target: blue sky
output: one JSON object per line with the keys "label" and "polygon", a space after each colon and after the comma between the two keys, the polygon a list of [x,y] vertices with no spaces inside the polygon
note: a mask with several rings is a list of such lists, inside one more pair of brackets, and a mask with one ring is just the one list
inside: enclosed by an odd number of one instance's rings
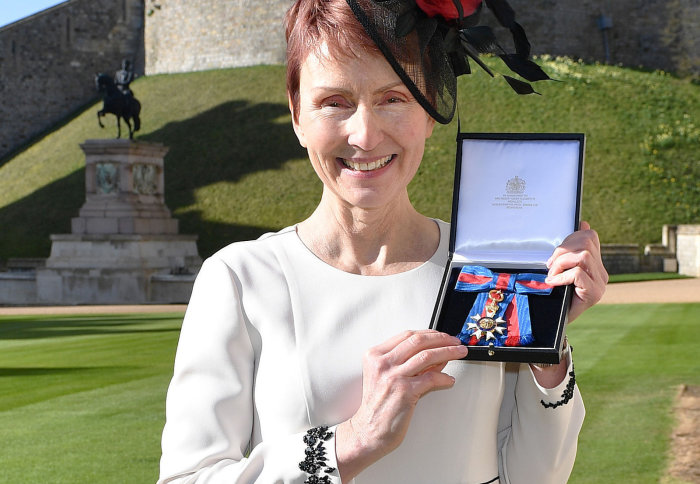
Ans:
{"label": "blue sky", "polygon": [[65,0],[0,0],[0,27],[16,21],[45,9],[64,2]]}

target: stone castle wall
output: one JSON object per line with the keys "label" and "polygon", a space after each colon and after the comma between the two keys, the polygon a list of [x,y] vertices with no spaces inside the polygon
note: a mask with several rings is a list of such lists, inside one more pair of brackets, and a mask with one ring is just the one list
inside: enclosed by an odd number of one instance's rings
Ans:
{"label": "stone castle wall", "polygon": [[146,74],[198,71],[210,69],[266,64],[280,64],[285,62],[285,42],[283,28],[284,14],[291,4],[289,0],[146,0],[145,37]]}
{"label": "stone castle wall", "polygon": [[143,0],[71,0],[0,29],[0,158],[65,118],[97,96],[93,75],[99,72],[113,72],[119,69],[123,58],[132,59],[139,74],[144,72],[143,37]]}
{"label": "stone castle wall", "polygon": [[[696,0],[510,0],[519,20],[526,28],[535,54],[565,55],[586,60],[686,73],[700,74],[700,3]],[[291,0],[146,0],[146,74],[176,72],[269,63],[284,62],[284,42],[282,20]],[[601,24],[609,28],[601,30]]]}
{"label": "stone castle wall", "polygon": [[517,19],[524,25],[533,46],[533,54],[563,55],[590,61],[597,61],[634,67],[658,69],[685,74],[700,75],[700,2],[696,0],[510,0],[511,4],[517,13]]}

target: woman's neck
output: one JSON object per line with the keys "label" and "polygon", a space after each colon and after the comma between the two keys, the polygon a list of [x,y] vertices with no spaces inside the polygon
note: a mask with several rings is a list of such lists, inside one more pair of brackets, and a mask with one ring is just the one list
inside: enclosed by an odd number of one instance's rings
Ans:
{"label": "woman's neck", "polygon": [[420,214],[411,205],[407,195],[388,206],[375,209],[363,209],[347,205],[324,193],[320,204],[309,218],[298,225],[297,231],[302,242],[318,257],[330,265],[346,272],[365,275],[386,275],[400,273],[417,267],[432,257],[437,248],[440,238],[439,228],[435,222]]}

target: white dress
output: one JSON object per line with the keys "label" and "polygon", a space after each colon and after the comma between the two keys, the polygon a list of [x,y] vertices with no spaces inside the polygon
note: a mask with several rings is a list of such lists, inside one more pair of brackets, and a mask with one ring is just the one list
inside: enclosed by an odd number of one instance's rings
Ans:
{"label": "white dress", "polygon": [[[294,226],[249,242],[234,243],[209,258],[202,266],[185,316],[166,405],[166,424],[163,432],[160,483],[302,483],[311,476],[298,467],[305,456],[303,437],[308,429],[322,425],[334,426],[352,416],[361,401],[361,357],[367,349],[406,329],[428,328],[447,257],[450,225],[440,221],[441,243],[430,261],[408,272],[385,276],[363,276],[344,272],[322,262],[300,241]],[[567,481],[575,459],[577,438],[585,414],[580,394],[568,377],[554,390],[538,386],[528,364],[453,361],[444,370],[457,378],[453,388],[428,394],[419,401],[408,432],[400,447],[356,476],[354,483],[446,484],[495,482],[508,483],[562,483]],[[334,436],[325,443],[329,468],[336,468]],[[337,470],[317,473],[329,482],[341,483]],[[549,409],[542,404],[561,401],[568,384],[569,402]]]}

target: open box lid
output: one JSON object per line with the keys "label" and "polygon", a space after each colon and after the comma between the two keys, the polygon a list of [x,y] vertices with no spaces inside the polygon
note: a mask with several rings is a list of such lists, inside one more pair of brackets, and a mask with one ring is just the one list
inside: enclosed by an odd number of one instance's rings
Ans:
{"label": "open box lid", "polygon": [[[569,306],[573,293],[572,285],[554,287],[550,294],[527,294],[531,341],[521,345],[509,345],[499,340],[478,339],[474,345],[469,325],[475,317],[469,315],[482,291],[457,290],[456,283],[464,266],[484,266],[501,274],[529,272],[546,274],[546,262],[556,247],[578,227],[581,200],[584,149],[585,137],[581,134],[459,134],[456,160],[450,243],[450,252],[431,323],[431,328],[459,337],[470,348],[465,360],[506,361],[537,363],[558,363],[562,354]],[[509,333],[511,321],[520,320],[504,313]],[[469,343],[461,338],[462,333],[470,336]],[[486,308],[481,300],[478,307]]]}
{"label": "open box lid", "polygon": [[494,267],[505,266],[513,268],[543,268],[555,248],[570,234],[577,229],[580,211],[585,138],[583,134],[541,134],[461,133],[458,137],[458,149],[452,215],[450,250],[454,263],[479,264]]}

